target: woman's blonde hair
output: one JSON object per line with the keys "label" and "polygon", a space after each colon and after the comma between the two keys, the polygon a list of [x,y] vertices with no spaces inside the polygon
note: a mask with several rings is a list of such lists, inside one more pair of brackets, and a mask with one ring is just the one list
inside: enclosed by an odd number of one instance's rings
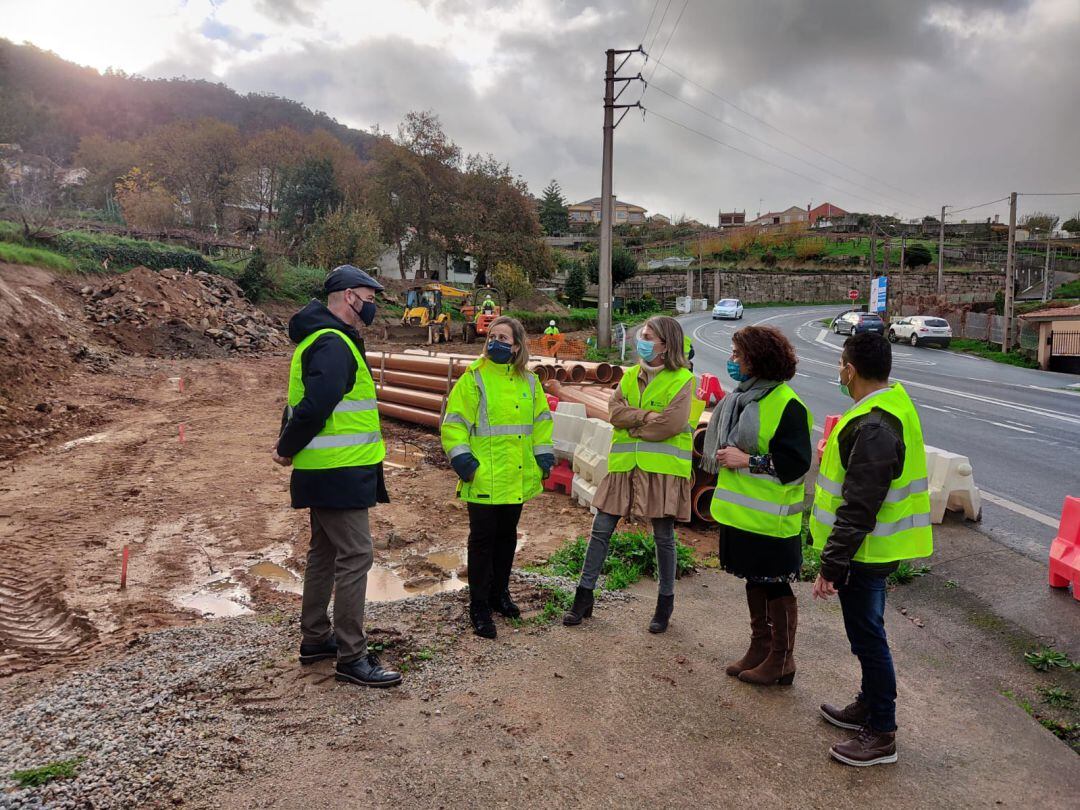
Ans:
{"label": "woman's blonde hair", "polygon": [[[529,353],[526,330],[520,321],[512,317],[506,316],[499,316],[490,323],[488,329],[490,336],[490,330],[497,325],[508,325],[512,332],[514,343],[518,350],[511,360],[511,364],[516,373],[524,377],[528,372]],[[483,356],[487,357],[487,343],[485,342]]]}
{"label": "woman's blonde hair", "polygon": [[664,367],[669,370],[676,370],[689,367],[689,363],[684,350],[684,334],[680,323],[674,318],[667,316],[652,316],[645,324],[655,336],[665,344]]}

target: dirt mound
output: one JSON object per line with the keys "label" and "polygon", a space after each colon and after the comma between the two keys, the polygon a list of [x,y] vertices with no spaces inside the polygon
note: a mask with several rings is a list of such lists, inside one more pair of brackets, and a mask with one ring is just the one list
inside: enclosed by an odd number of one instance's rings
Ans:
{"label": "dirt mound", "polygon": [[126,352],[156,357],[221,357],[231,352],[250,353],[276,349],[289,343],[278,321],[249,303],[232,280],[204,272],[184,273],[174,270],[156,272],[139,266],[125,274],[83,287],[80,292],[86,302],[86,314],[99,328],[99,333]]}
{"label": "dirt mound", "polygon": [[570,310],[559,302],[541,293],[534,291],[526,295],[513,300],[513,310],[524,310],[542,314],[563,315],[569,314]]}

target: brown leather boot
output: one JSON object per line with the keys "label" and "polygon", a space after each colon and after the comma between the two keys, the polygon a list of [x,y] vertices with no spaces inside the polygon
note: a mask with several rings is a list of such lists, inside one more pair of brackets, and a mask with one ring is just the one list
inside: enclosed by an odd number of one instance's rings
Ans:
{"label": "brown leather boot", "polygon": [[745,655],[737,661],[728,665],[725,670],[726,674],[734,677],[739,675],[742,671],[756,667],[764,661],[769,652],[771,633],[767,616],[767,608],[766,589],[760,586],[752,586],[746,588],[746,593],[750,616],[751,636],[750,645]]}
{"label": "brown leather boot", "polygon": [[830,755],[835,759],[846,764],[858,767],[864,767],[898,762],[895,732],[877,732],[866,725],[855,738],[835,744],[830,749]]}
{"label": "brown leather boot", "polygon": [[762,685],[790,685],[793,681],[796,669],[793,655],[794,639],[797,626],[797,604],[795,596],[786,596],[767,602],[767,615],[771,625],[771,643],[768,655],[758,666],[741,672],[738,676],[741,681]]}

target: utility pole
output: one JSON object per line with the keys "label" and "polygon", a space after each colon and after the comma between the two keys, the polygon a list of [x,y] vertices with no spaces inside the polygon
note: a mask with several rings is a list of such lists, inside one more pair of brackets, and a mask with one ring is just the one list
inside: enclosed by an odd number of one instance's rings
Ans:
{"label": "utility pole", "polygon": [[713,283],[714,301],[714,305],[719,302],[721,293],[720,274],[720,269],[717,265],[714,269]]}
{"label": "utility pole", "polygon": [[876,275],[876,244],[877,246],[876,221],[871,225],[870,242],[870,259],[869,268],[870,266],[869,277],[871,286],[868,290],[868,303],[869,301],[870,291],[872,288],[873,280]]}
{"label": "utility pole", "polygon": [[[611,275],[613,200],[612,189],[613,157],[613,135],[615,129],[630,107],[641,107],[640,102],[630,105],[619,105],[615,103],[630,81],[642,79],[640,72],[636,77],[617,78],[616,73],[626,62],[631,54],[644,51],[640,46],[632,50],[607,49],[606,56],[603,138],[601,208],[599,271],[598,286],[598,317],[597,340],[598,347],[610,349],[612,325],[612,279]],[[618,123],[614,120],[614,109],[624,109]],[[615,55],[626,55],[621,64],[616,68]],[[623,88],[616,95],[615,82],[624,82]]]}
{"label": "utility pole", "polygon": [[906,243],[906,233],[902,233],[901,240],[901,246],[899,272],[900,288],[899,290],[897,315],[903,318],[903,304],[904,282]]}
{"label": "utility pole", "polygon": [[944,262],[945,213],[948,206],[943,205],[941,209],[941,215],[939,225],[939,248],[938,269],[937,290],[938,294],[944,294],[944,278],[943,274]]}
{"label": "utility pole", "polygon": [[1006,353],[1010,352],[1013,344],[1013,334],[1012,323],[1014,304],[1015,239],[1017,206],[1017,193],[1013,191],[1010,195],[1010,205],[1006,273],[1004,296],[1004,314],[1005,320],[1003,336],[1002,351]]}
{"label": "utility pole", "polygon": [[1049,300],[1053,284],[1053,274],[1051,268],[1051,239],[1052,229],[1048,230],[1046,251],[1044,269],[1044,287],[1041,301],[1045,302]]}

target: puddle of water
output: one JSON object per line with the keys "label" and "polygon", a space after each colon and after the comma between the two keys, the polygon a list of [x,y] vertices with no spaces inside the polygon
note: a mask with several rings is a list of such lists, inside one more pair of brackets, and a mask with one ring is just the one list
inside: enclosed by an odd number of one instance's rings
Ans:
{"label": "puddle of water", "polygon": [[467,583],[456,576],[456,571],[452,572],[450,578],[413,587],[406,586],[406,582],[392,569],[382,566],[374,565],[368,575],[367,592],[367,600],[374,602],[394,601],[414,596],[456,591],[465,587]]}
{"label": "puddle of water", "polygon": [[437,565],[448,573],[453,574],[464,564],[465,560],[463,551],[449,550],[451,551],[438,551],[429,553],[425,556],[427,560]]}
{"label": "puddle of water", "polygon": [[227,577],[207,581],[195,590],[175,598],[174,602],[180,606],[198,612],[207,618],[220,618],[250,614],[254,612],[248,607],[249,595],[247,590]]}
{"label": "puddle of water", "polygon": [[260,577],[271,581],[277,590],[301,595],[303,590],[301,578],[290,570],[274,562],[265,560],[249,566],[248,571],[251,575]]}

